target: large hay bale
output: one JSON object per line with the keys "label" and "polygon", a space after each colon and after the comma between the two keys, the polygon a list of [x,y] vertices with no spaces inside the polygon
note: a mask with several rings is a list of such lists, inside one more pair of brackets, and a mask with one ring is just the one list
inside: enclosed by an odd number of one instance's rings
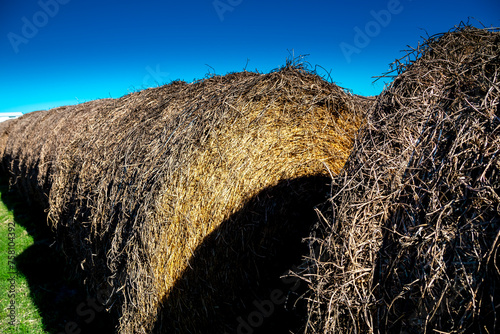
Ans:
{"label": "large hay bale", "polygon": [[280,280],[280,276],[300,255],[300,239],[307,235],[314,215],[313,206],[322,200],[329,190],[328,177],[341,169],[348,155],[361,120],[355,97],[301,68],[287,67],[265,75],[246,72],[213,77],[191,84],[177,82],[131,94],[118,99],[98,100],[79,105],[31,113],[19,118],[10,128],[3,159],[15,185],[26,195],[48,210],[49,221],[63,250],[85,280],[91,294],[106,295],[107,307],[118,312],[120,333],[173,332],[215,332],[233,331],[242,325],[238,317],[255,307],[253,301],[265,298]]}
{"label": "large hay bale", "polygon": [[6,145],[10,131],[10,127],[12,124],[12,119],[10,119],[3,122],[0,122],[0,157],[3,157],[3,154],[5,150]]}
{"label": "large hay bale", "polygon": [[461,26],[453,31],[431,37],[412,54],[413,60],[397,65],[398,75],[390,86],[378,98],[375,106],[369,111],[365,125],[361,130],[344,170],[333,181],[334,195],[322,211],[322,221],[312,235],[310,271],[302,275],[310,282],[309,322],[308,331],[315,333],[465,333],[493,333],[499,331],[500,273],[499,269],[500,201],[500,33],[495,30]]}

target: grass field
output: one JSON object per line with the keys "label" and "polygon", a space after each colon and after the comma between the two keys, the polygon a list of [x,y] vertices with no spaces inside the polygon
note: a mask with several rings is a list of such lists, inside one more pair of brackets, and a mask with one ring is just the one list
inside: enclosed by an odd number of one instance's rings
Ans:
{"label": "grass field", "polygon": [[[29,207],[13,193],[9,191],[7,180],[0,176],[0,334],[29,334],[50,333],[59,334],[112,333],[113,329],[108,315],[98,306],[93,304],[93,299],[85,294],[83,288],[78,281],[72,279],[70,264],[63,258],[54,245],[54,240],[47,227],[45,215]],[[15,326],[11,326],[11,322],[9,306],[12,296],[15,300]],[[9,250],[12,250],[12,246],[16,247],[13,261],[9,257]],[[11,293],[11,282],[14,289],[15,293]],[[14,227],[14,235],[9,235]]]}
{"label": "grass field", "polygon": [[[15,264],[14,258],[12,251],[14,246],[16,255],[22,254],[34,244],[34,239],[27,231],[23,224],[16,221],[14,214],[14,210],[9,208],[3,201],[0,201],[0,252],[1,256],[0,261],[0,333],[41,333],[45,332],[42,318],[38,309],[30,294],[30,290],[28,281],[25,275],[20,272]],[[8,189],[5,180],[1,180],[0,191],[2,199],[7,195]],[[15,317],[9,317],[12,311],[9,307],[13,296],[15,300]],[[11,326],[13,319],[15,319],[15,326]]]}

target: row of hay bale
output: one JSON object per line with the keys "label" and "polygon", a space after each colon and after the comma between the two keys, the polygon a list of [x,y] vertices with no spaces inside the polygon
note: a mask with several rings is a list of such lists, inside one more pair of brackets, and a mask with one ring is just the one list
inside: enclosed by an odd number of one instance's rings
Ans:
{"label": "row of hay bale", "polygon": [[[0,152],[4,169],[10,174],[12,185],[39,207],[46,210],[59,245],[85,281],[91,294],[102,294],[107,308],[117,316],[119,333],[280,332],[304,330],[315,333],[388,332],[409,333],[442,332],[495,333],[498,329],[500,271],[497,263],[500,238],[500,51],[500,34],[493,30],[461,26],[455,31],[432,37],[416,49],[412,59],[397,66],[398,75],[370,109],[371,101],[358,98],[300,68],[288,67],[266,75],[244,72],[188,84],[181,82],[132,94],[116,100],[108,99],[32,113],[0,125]],[[308,289],[296,291],[297,281],[279,278],[305,253],[298,245],[315,220],[311,209],[331,192],[331,198],[318,212],[320,220],[309,239],[310,254],[300,271]],[[301,301],[289,302],[296,293],[304,293],[309,314],[285,311]],[[351,144],[363,117],[364,123],[351,150]]]}
{"label": "row of hay bale", "polygon": [[375,105],[369,112],[344,169],[333,181],[333,195],[320,211],[321,221],[310,237],[310,261],[305,264],[303,277],[309,284],[309,312],[307,333],[496,333],[500,331],[500,136],[500,31],[493,29],[479,29],[463,25],[455,30],[431,37],[416,48],[406,61],[397,64],[397,75],[389,87],[378,97]]}
{"label": "row of hay bale", "polygon": [[288,65],[280,70],[265,74],[244,72],[212,77],[190,84],[178,81],[165,86],[133,93],[118,99],[107,99],[31,113],[0,125],[0,150],[3,168],[10,175],[11,185],[34,204],[47,211],[49,225],[53,229],[57,243],[88,288],[89,294],[96,296],[117,319],[117,333],[207,333],[263,330],[269,325],[284,331],[302,326],[295,318],[296,314],[277,309],[256,320],[247,318],[276,289],[286,295],[287,291],[280,276],[304,255],[299,245],[315,221],[314,204],[324,201],[330,189],[330,176],[340,171],[351,150],[354,136],[361,123],[361,105],[369,104],[326,81],[302,68]]}

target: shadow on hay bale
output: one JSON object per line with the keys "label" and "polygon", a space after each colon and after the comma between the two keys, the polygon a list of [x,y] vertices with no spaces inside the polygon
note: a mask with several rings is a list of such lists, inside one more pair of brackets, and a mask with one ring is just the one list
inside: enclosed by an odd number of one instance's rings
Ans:
{"label": "shadow on hay bale", "polygon": [[313,207],[324,199],[330,191],[330,177],[314,176],[281,181],[275,186],[263,190],[206,237],[193,253],[188,267],[177,281],[168,297],[162,303],[164,307],[157,325],[153,332],[158,333],[284,333],[297,332],[304,327],[307,314],[304,303],[296,305],[297,296],[304,292],[305,284],[298,290],[301,281],[282,277],[301,261],[301,256],[307,251],[301,243],[303,236],[307,235],[316,217]]}
{"label": "shadow on hay bale", "polygon": [[[220,286],[214,291],[223,292],[232,300],[239,291],[243,293],[241,302],[233,307],[219,306],[226,312],[244,310],[252,289],[264,289],[264,282],[294,260],[292,248],[285,239],[297,240],[307,234],[301,234],[309,223],[296,220],[316,199],[317,180],[339,171],[347,158],[356,132],[361,122],[361,113],[356,103],[357,98],[300,67],[287,66],[281,70],[266,74],[244,72],[214,77],[191,84],[180,82],[131,94],[118,99],[108,99],[27,114],[10,124],[2,162],[11,175],[11,183],[24,195],[48,211],[49,221],[63,250],[92,293],[100,295],[106,305],[120,320],[119,333],[142,333],[170,326],[171,320],[180,324],[176,331],[206,331],[205,324],[230,329],[233,314],[220,313],[213,304],[204,305],[205,316],[198,318],[184,307],[175,308],[171,305],[190,305],[179,293],[198,298],[197,292],[185,291],[187,284],[191,290],[207,272],[217,277],[206,277],[205,281]],[[241,251],[247,262],[235,262],[233,256],[215,248],[226,243],[235,249],[241,249],[240,241],[248,246]],[[260,217],[274,225],[255,227],[249,217]],[[205,288],[207,302],[219,303],[221,297]],[[260,264],[261,247],[269,247],[269,259]],[[250,280],[248,291],[240,288]],[[215,257],[206,256],[207,252],[217,252]],[[212,271],[212,266],[229,272]],[[293,221],[280,221],[280,215]],[[226,261],[239,268],[227,267]],[[229,228],[230,223],[242,228]]]}
{"label": "shadow on hay bale", "polygon": [[407,63],[398,63],[398,75],[390,86],[378,97],[376,105],[371,109],[344,169],[334,181],[334,195],[322,211],[323,220],[311,236],[312,260],[309,264],[309,271],[302,274],[310,287],[308,333],[358,333],[363,332],[386,333],[494,333],[500,331],[500,269],[499,265],[500,221],[500,32],[461,25],[456,30],[430,38],[410,55]]}

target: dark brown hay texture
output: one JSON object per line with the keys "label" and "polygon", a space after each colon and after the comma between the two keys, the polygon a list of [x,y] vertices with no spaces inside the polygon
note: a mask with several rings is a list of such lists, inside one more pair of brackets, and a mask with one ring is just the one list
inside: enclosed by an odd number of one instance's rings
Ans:
{"label": "dark brown hay texture", "polygon": [[10,127],[12,124],[11,120],[7,120],[5,121],[0,123],[0,156],[4,156],[3,155],[6,145],[10,131]]}
{"label": "dark brown hay texture", "polygon": [[301,238],[309,233],[313,205],[323,200],[329,186],[326,178],[340,170],[348,156],[361,119],[355,103],[357,98],[300,67],[287,66],[282,69],[265,75],[245,72],[213,77],[191,84],[180,82],[131,94],[118,99],[107,99],[27,114],[10,124],[3,157],[4,166],[11,174],[12,184],[35,203],[48,210],[49,221],[64,252],[86,282],[90,293],[107,300],[106,307],[119,316],[119,333],[176,332],[221,332],[238,330],[238,316],[254,307],[252,301],[264,297],[291,263]]}
{"label": "dark brown hay texture", "polygon": [[329,202],[319,214],[322,219],[310,240],[311,256],[302,276],[310,285],[308,333],[498,333],[500,329],[500,273],[499,269],[500,207],[500,33],[493,29],[480,29],[462,25],[451,32],[431,37],[409,55],[413,60],[397,63],[398,76],[378,98],[376,104],[369,112],[344,169],[333,181],[334,192]]}

